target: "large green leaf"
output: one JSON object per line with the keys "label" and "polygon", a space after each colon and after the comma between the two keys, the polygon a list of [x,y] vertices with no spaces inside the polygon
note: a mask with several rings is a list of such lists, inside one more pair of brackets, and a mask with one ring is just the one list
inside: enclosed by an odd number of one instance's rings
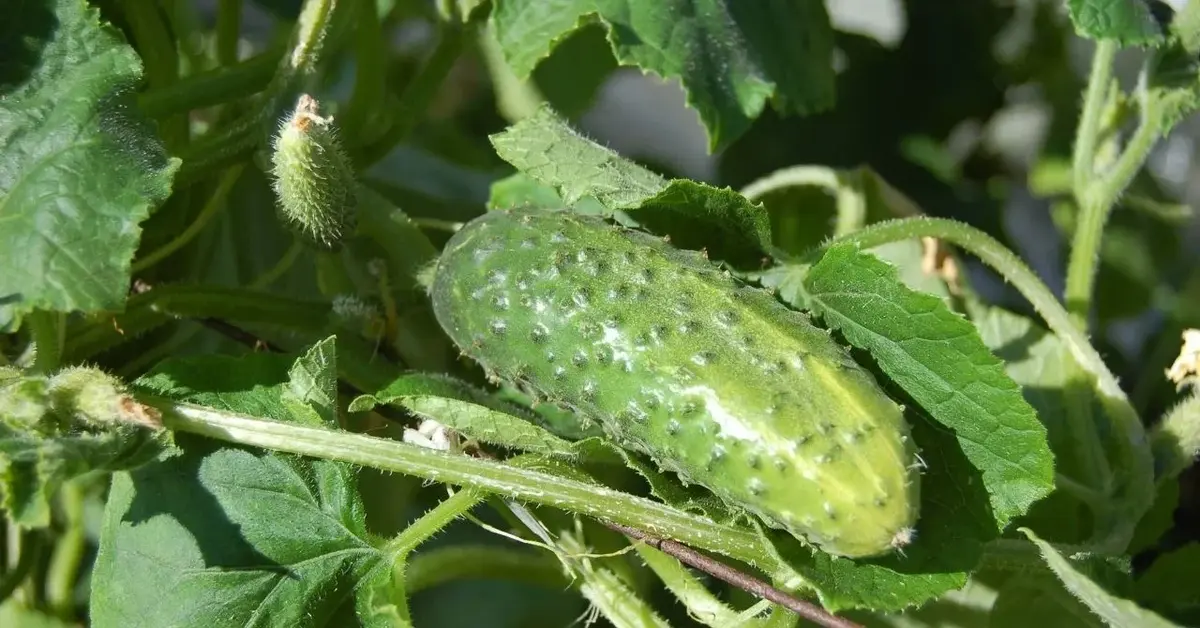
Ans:
{"label": "large green leaf", "polygon": [[[625,216],[658,233],[669,234],[677,245],[686,248],[707,248],[713,256],[726,261],[759,261],[761,253],[774,250],[770,218],[762,204],[753,202],[729,188],[719,188],[686,179],[668,180],[581,135],[550,108],[543,106],[532,115],[491,138],[497,153],[528,177],[556,192],[565,206],[600,204],[611,215]],[[534,205],[548,201],[548,190],[537,190],[518,180],[509,180],[501,190],[506,193],[499,198],[513,205],[524,193]],[[522,184],[518,189],[507,187],[516,183]]]}
{"label": "large green leaf", "polygon": [[834,102],[833,32],[822,0],[774,0],[770,2],[734,2],[726,0],[668,0],[656,3],[627,0],[508,0],[497,3],[491,18],[507,62],[519,78],[526,78],[572,31],[595,21],[606,27],[614,55],[622,65],[634,65],[668,79],[679,79],[687,92],[689,105],[698,111],[708,133],[710,150],[721,150],[742,134],[770,101],[780,112],[804,114],[827,110]]}
{"label": "large green leaf", "polygon": [[[92,618],[96,626],[149,625],[238,625],[339,626],[354,622],[356,584],[392,564],[368,536],[353,469],[349,465],[264,452],[180,434],[177,453],[157,463],[114,476],[92,583]],[[167,361],[136,384],[144,390],[179,400],[290,422],[330,425],[335,415],[329,388],[333,375],[332,338],[314,347],[294,362],[278,354],[253,354],[240,359],[212,356]],[[388,601],[373,598],[358,607],[363,614]],[[371,595],[372,587],[363,586],[356,595]]]}
{"label": "large green leaf", "polygon": [[1046,429],[1018,386],[1005,372],[1003,363],[989,351],[970,322],[950,310],[940,298],[905,287],[898,279],[895,268],[853,245],[832,246],[805,277],[804,285],[811,304],[829,325],[840,331],[853,346],[869,351],[881,369],[940,423],[955,433],[970,463],[982,472],[982,479],[988,490],[996,523],[1001,530],[1054,489],[1054,459],[1048,444]]}
{"label": "large green leaf", "polygon": [[62,311],[119,309],[128,291],[131,259],[139,242],[140,224],[170,193],[171,181],[180,161],[167,156],[153,129],[140,114],[134,97],[142,74],[141,60],[115,29],[101,23],[97,11],[81,0],[33,0],[8,6],[0,30],[0,40],[5,42],[0,65],[0,303],[11,297],[16,301],[0,307],[0,327],[33,308]]}

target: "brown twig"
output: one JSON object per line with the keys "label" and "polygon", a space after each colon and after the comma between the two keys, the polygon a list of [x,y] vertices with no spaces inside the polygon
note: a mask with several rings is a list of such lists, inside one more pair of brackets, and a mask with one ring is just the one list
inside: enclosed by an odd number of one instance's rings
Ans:
{"label": "brown twig", "polygon": [[818,606],[795,597],[777,589],[762,581],[677,542],[653,537],[640,530],[619,524],[602,522],[606,526],[672,556],[689,565],[759,597],[770,601],[789,609],[807,620],[828,628],[864,628],[860,624],[833,615]]}

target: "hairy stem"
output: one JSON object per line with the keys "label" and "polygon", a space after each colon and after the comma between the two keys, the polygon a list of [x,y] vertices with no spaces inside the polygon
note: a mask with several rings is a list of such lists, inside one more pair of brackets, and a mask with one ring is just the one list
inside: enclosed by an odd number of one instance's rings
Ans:
{"label": "hairy stem", "polygon": [[[170,85],[179,79],[179,60],[178,51],[157,2],[148,2],[144,0],[122,0],[120,6],[132,33],[135,45],[145,68],[146,81],[152,88],[162,88]],[[169,150],[186,144],[189,133],[186,117],[174,116],[160,123],[160,134]]]}
{"label": "hairy stem", "polygon": [[36,356],[33,369],[42,373],[50,373],[54,371],[61,365],[65,340],[65,313],[42,310],[36,310],[29,315],[27,319],[32,339],[36,348]]}
{"label": "hairy stem", "polygon": [[587,515],[609,522],[648,529],[653,533],[724,554],[752,565],[771,568],[775,562],[758,537],[751,532],[726,527],[653,501],[628,495],[599,485],[519,467],[522,460],[531,461],[540,457],[527,455],[502,463],[447,454],[392,440],[327,429],[282,423],[214,409],[160,399],[146,398],[164,413],[164,424],[171,429],[195,433],[221,440],[401,473],[454,485],[465,486]]}
{"label": "hairy stem", "polygon": [[1143,102],[1143,108],[1138,126],[1113,167],[1099,179],[1089,179],[1085,187],[1076,189],[1079,217],[1075,229],[1066,280],[1065,299],[1075,325],[1086,330],[1104,229],[1116,202],[1143,166],[1159,135],[1158,121],[1160,117],[1157,109],[1160,105],[1151,98]]}
{"label": "hairy stem", "polygon": [[352,145],[359,146],[365,144],[369,138],[373,138],[381,110],[385,106],[388,65],[390,52],[380,23],[375,0],[356,0],[354,7],[356,36],[354,48],[355,78],[353,91],[340,118],[345,136]]}
{"label": "hairy stem", "polygon": [[1100,132],[1100,122],[1112,77],[1112,66],[1120,45],[1114,40],[1104,39],[1097,42],[1093,54],[1092,65],[1075,139],[1073,157],[1073,183],[1077,198],[1089,186],[1094,175],[1095,160]]}
{"label": "hairy stem", "polygon": [[[392,557],[392,576],[395,581],[406,582],[406,566],[410,553],[455,520],[468,512],[486,498],[486,493],[472,489],[466,489],[458,492],[440,503],[408,526],[391,541],[381,548],[384,554]],[[411,594],[406,586],[402,589],[403,593],[392,600],[402,617],[411,623],[411,616],[408,606],[408,598]]]}

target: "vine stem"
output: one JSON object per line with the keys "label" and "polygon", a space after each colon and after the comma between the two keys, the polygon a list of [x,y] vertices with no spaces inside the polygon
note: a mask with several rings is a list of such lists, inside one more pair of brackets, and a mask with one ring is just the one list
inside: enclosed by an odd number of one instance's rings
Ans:
{"label": "vine stem", "polygon": [[927,237],[937,238],[954,244],[969,252],[998,272],[1022,294],[1045,321],[1050,330],[1062,339],[1080,365],[1097,378],[1101,392],[1133,410],[1116,378],[1081,330],[1073,326],[1070,316],[1053,294],[1031,269],[1015,254],[989,235],[968,225],[950,219],[927,217],[917,217],[890,220],[872,224],[856,232],[832,240],[829,245],[844,242],[853,242],[863,248],[871,248],[897,241]]}
{"label": "vine stem", "polygon": [[1065,299],[1075,325],[1086,330],[1103,233],[1108,219],[1120,196],[1143,166],[1159,135],[1159,103],[1150,97],[1143,101],[1139,123],[1112,169],[1099,179],[1087,181],[1082,188],[1076,188],[1076,196],[1079,207],[1079,218],[1074,235],[1066,280]]}
{"label": "vine stem", "polygon": [[65,483],[61,488],[60,499],[66,520],[66,528],[54,548],[47,576],[47,599],[54,611],[63,617],[71,617],[73,613],[75,587],[86,547],[86,533],[84,517],[84,501],[86,493],[79,479]]}
{"label": "vine stem", "polygon": [[[467,513],[487,497],[483,492],[473,489],[467,489],[458,492],[441,502],[409,525],[395,537],[381,548],[384,554],[391,557],[392,578],[396,581],[405,582],[408,558],[412,551],[461,516]],[[391,601],[397,608],[402,618],[411,623],[411,615],[408,605],[408,593],[406,585],[401,594],[394,597]]]}
{"label": "vine stem", "polygon": [[219,440],[401,473],[448,484],[471,487],[591,516],[603,521],[648,529],[654,534],[681,540],[686,543],[723,554],[754,566],[772,567],[776,562],[756,535],[748,531],[729,528],[650,500],[625,494],[602,486],[519,467],[523,455],[503,463],[448,454],[392,440],[336,430],[283,423],[205,407],[147,396],[142,401],[158,408],[163,414],[164,425],[170,429],[194,433]]}
{"label": "vine stem", "polygon": [[224,67],[238,62],[238,46],[240,37],[242,18],[242,0],[219,0],[218,6],[216,32],[216,51],[218,63]]}
{"label": "vine stem", "polygon": [[[866,218],[866,202],[861,185],[853,185],[846,180],[847,176],[833,169],[824,166],[803,165],[783,168],[757,180],[744,188],[740,193],[749,200],[754,201],[772,192],[790,187],[814,186],[826,189],[835,196],[837,216],[834,232],[835,237],[845,235],[861,228]],[[855,176],[855,172],[848,176]]]}
{"label": "vine stem", "polygon": [[[1128,486],[1123,496],[1128,508],[1128,521],[1115,525],[1102,542],[1104,549],[1123,548],[1132,539],[1133,525],[1150,508],[1154,499],[1154,465],[1146,432],[1136,412],[1111,371],[1069,314],[1046,286],[1019,257],[986,233],[957,221],[939,218],[920,217],[892,220],[874,224],[832,242],[853,242],[865,249],[896,241],[922,237],[932,237],[947,241],[966,250],[997,271],[1018,289],[1066,346],[1075,359],[1076,366],[1095,377],[1100,398],[1107,413],[1124,438],[1123,446],[1128,447],[1129,458],[1127,470]],[[1095,433],[1095,426],[1089,423],[1085,429]]]}
{"label": "vine stem", "polygon": [[394,108],[395,113],[390,126],[380,139],[355,151],[354,162],[360,168],[370,165],[383,158],[396,145],[406,139],[419,122],[462,52],[466,36],[465,29],[470,26],[443,23],[438,42],[421,68],[406,86]]}
{"label": "vine stem", "polygon": [[8,532],[15,539],[9,542],[10,557],[14,551],[17,557],[15,564],[0,576],[0,602],[7,600],[25,581],[40,554],[43,543],[43,536],[41,531],[35,530],[19,530],[15,524],[10,524]]}
{"label": "vine stem", "polygon": [[251,289],[261,289],[267,287],[285,274],[294,264],[304,249],[304,243],[298,238],[293,237],[292,241],[282,256],[275,265],[265,271],[250,283]]}
{"label": "vine stem", "polygon": [[130,272],[135,274],[143,271],[153,266],[180,249],[195,238],[226,205],[226,200],[234,185],[240,177],[244,168],[244,164],[237,164],[225,171],[212,194],[206,202],[201,211],[187,228],[170,241],[134,263]]}
{"label": "vine stem", "polygon": [[1096,43],[1093,54],[1091,70],[1075,139],[1073,154],[1073,183],[1077,196],[1082,194],[1090,184],[1094,173],[1095,159],[1100,132],[1100,121],[1112,76],[1112,68],[1119,46],[1115,40],[1102,39]]}

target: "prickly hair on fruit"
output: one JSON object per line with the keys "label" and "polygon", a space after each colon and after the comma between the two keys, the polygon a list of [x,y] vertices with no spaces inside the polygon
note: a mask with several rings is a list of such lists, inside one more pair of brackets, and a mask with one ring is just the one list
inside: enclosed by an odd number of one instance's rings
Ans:
{"label": "prickly hair on fruit", "polygon": [[860,557],[887,553],[912,539],[919,509],[919,474],[904,412],[828,333],[763,290],[740,283],[697,253],[678,249],[649,234],[615,227],[598,218],[564,212],[494,211],[471,221],[451,238],[440,257],[431,292],[438,321],[457,345],[497,379],[514,382],[540,396],[600,422],[611,439],[760,517],[768,525],[783,529],[836,555]]}
{"label": "prickly hair on fruit", "polygon": [[299,97],[294,112],[281,123],[273,143],[272,170],[279,214],[284,223],[298,236],[319,249],[336,251],[356,227],[356,179],[352,166],[341,145],[338,131],[332,118],[318,115],[318,102],[306,93]]}

